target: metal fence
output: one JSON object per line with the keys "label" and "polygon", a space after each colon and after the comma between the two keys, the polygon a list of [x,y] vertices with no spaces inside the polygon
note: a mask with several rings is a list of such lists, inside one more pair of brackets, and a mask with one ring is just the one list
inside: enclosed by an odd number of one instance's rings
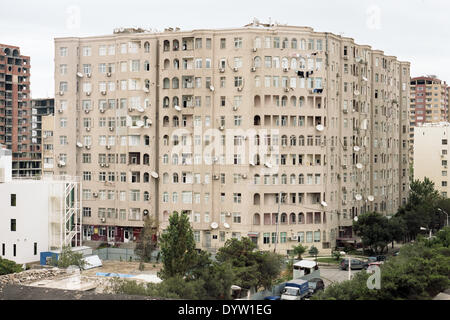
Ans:
{"label": "metal fence", "polygon": [[[104,248],[100,249],[93,250],[92,255],[98,255],[101,260],[105,260],[126,261],[140,261],[140,257],[135,254],[134,249],[128,248]],[[152,252],[152,257],[151,262],[156,262],[158,257],[158,251]]]}

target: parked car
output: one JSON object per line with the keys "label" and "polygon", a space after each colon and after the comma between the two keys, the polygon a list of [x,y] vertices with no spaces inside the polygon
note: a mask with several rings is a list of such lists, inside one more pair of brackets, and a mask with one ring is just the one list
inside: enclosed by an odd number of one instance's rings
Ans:
{"label": "parked car", "polygon": [[309,292],[309,296],[310,296],[321,290],[323,291],[325,287],[323,280],[319,278],[313,278],[309,280],[308,279]]}
{"label": "parked car", "polygon": [[379,267],[384,263],[382,262],[373,262],[369,263],[367,268],[365,268],[369,271],[372,271],[370,270],[375,269],[375,267]]}
{"label": "parked car", "polygon": [[[352,259],[351,262],[351,269],[353,270],[357,270],[366,269],[368,266],[368,262],[366,262],[356,259]],[[340,263],[340,268],[343,270],[348,270],[348,259],[343,259]]]}
{"label": "parked car", "polygon": [[378,255],[377,257],[377,261],[385,261],[386,260],[386,256],[382,255]]}
{"label": "parked car", "polygon": [[368,257],[368,263],[375,262],[377,262],[377,257],[375,256],[370,256],[372,257]]}
{"label": "parked car", "polygon": [[284,288],[281,293],[282,293],[280,301],[281,300],[301,300],[308,296],[309,294],[309,290],[308,281],[306,280],[299,279],[295,279],[286,283],[285,287]]}
{"label": "parked car", "polygon": [[279,296],[268,296],[263,298],[265,299],[263,300],[280,300],[281,297]]}

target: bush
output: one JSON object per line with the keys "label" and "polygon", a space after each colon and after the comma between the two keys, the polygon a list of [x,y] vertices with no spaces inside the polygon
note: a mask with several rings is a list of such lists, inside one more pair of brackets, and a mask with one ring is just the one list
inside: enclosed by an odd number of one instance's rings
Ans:
{"label": "bush", "polygon": [[78,266],[81,270],[85,265],[85,261],[83,260],[83,256],[81,253],[73,252],[70,246],[64,246],[62,249],[57,261],[57,266],[60,268],[66,268],[70,266]]}
{"label": "bush", "polygon": [[21,266],[13,261],[5,259],[2,259],[0,256],[0,275],[4,275],[13,273],[17,273],[23,271]]}

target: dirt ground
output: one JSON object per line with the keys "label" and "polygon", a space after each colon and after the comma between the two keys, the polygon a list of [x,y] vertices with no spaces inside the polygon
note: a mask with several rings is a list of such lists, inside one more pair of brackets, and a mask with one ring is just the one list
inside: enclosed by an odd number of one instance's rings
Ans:
{"label": "dirt ground", "polygon": [[163,264],[144,263],[144,270],[139,270],[139,262],[109,261],[102,260],[103,267],[94,268],[89,270],[84,270],[81,275],[90,276],[95,276],[96,272],[109,273],[132,274],[134,275],[143,274],[156,274],[161,268]]}

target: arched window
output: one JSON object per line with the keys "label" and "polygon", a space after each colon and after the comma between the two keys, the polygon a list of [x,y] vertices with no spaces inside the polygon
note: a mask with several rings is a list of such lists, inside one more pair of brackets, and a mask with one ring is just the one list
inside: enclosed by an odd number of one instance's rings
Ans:
{"label": "arched window", "polygon": [[300,135],[299,138],[299,146],[304,146],[305,144],[305,139],[303,135]]}
{"label": "arched window", "polygon": [[291,174],[290,177],[290,184],[295,184],[296,182],[296,175],[295,174]]}
{"label": "arched window", "polygon": [[256,154],[254,157],[254,164],[256,165],[260,165],[260,158],[259,154]]}
{"label": "arched window", "polygon": [[146,146],[150,145],[150,137],[148,135],[144,135],[144,142]]}
{"label": "arched window", "polygon": [[299,107],[303,107],[305,103],[305,99],[303,96],[299,98]]}
{"label": "arched window", "polygon": [[295,213],[291,213],[290,216],[289,223],[291,224],[295,224],[296,222],[296,215]]}
{"label": "arched window", "polygon": [[282,48],[285,49],[289,47],[289,42],[288,38],[284,38],[282,44]]}
{"label": "arched window", "polygon": [[255,174],[254,177],[254,183],[255,185],[259,185],[260,183],[260,176],[259,174]]}
{"label": "arched window", "polygon": [[170,101],[169,96],[168,98],[167,96],[163,98],[163,108],[168,108],[169,106]]}
{"label": "arched window", "polygon": [[258,56],[257,55],[254,59],[254,61],[253,66],[257,68],[261,67],[261,58]]}
{"label": "arched window", "polygon": [[174,116],[172,122],[173,120],[173,127],[179,127],[179,120],[178,116]]}
{"label": "arched window", "polygon": [[145,165],[149,165],[150,163],[150,158],[148,154],[144,154],[143,157],[143,164]]}
{"label": "arched window", "polygon": [[283,57],[281,62],[282,68],[289,68],[289,63],[288,58],[284,57]]}
{"label": "arched window", "polygon": [[253,219],[253,225],[260,225],[260,215],[257,213],[255,213]]}
{"label": "arched window", "polygon": [[179,64],[180,66],[179,61],[178,59],[174,59],[173,64],[175,70],[179,70]]}
{"label": "arched window", "polygon": [[168,164],[169,157],[168,154],[164,154],[162,160],[163,164]]}
{"label": "arched window", "polygon": [[281,184],[285,184],[283,185],[287,184],[287,175],[286,174],[282,174],[281,179]]}
{"label": "arched window", "polygon": [[297,39],[295,38],[294,37],[291,41],[291,48],[293,49],[297,49]]}
{"label": "arched window", "polygon": [[[166,209],[163,213],[163,216],[164,222],[168,222],[169,220],[169,213]],[[168,194],[167,195],[168,197]]]}
{"label": "arched window", "polygon": [[179,98],[176,96],[175,95],[172,99],[172,107],[179,106]]}
{"label": "arched window", "polygon": [[303,213],[299,213],[298,216],[298,224],[304,224],[305,222],[304,215]]}
{"label": "arched window", "polygon": [[143,181],[144,183],[148,183],[150,179],[149,178],[149,173],[145,172],[147,173],[144,173],[143,177]]}
{"label": "arched window", "polygon": [[179,50],[179,41],[175,39],[174,41],[173,39],[173,51],[175,51]]}
{"label": "arched window", "polygon": [[170,87],[170,79],[168,78],[164,78],[163,81],[163,89],[169,89]]}
{"label": "arched window", "polygon": [[169,137],[168,135],[164,135],[163,140],[163,144],[164,146],[168,146],[169,144]]}
{"label": "arched window", "polygon": [[299,174],[299,184],[302,185],[304,184],[304,174]]}
{"label": "arched window", "polygon": [[165,51],[169,51],[170,49],[170,41],[168,40],[164,40],[163,45],[163,50]]}
{"label": "arched window", "polygon": [[281,106],[284,107],[288,106],[287,105],[287,96],[282,96],[281,102]]}
{"label": "arched window", "polygon": [[169,125],[169,118],[168,116],[164,116],[163,121],[163,127],[168,127]]}
{"label": "arched window", "polygon": [[261,105],[261,99],[259,95],[255,95],[257,96],[254,96],[254,106],[256,107],[260,107]]}
{"label": "arched window", "polygon": [[144,47],[144,49],[145,53],[149,53],[150,51],[150,46],[149,42],[145,42]]}
{"label": "arched window", "polygon": [[284,134],[281,138],[281,145],[283,146],[287,146],[287,136],[285,135]]}
{"label": "arched window", "polygon": [[302,56],[299,60],[299,69],[305,69],[306,67],[306,62],[304,58]]}
{"label": "arched window", "polygon": [[296,58],[292,58],[291,61],[291,68],[292,70],[296,70],[297,68],[297,60]]}
{"label": "arched window", "polygon": [[296,146],[296,137],[295,135],[291,135],[290,138],[290,145],[292,146]]}
{"label": "arched window", "polygon": [[163,176],[163,184],[167,184],[169,180],[169,176],[168,173],[164,173]]}
{"label": "arched window", "polygon": [[176,146],[179,144],[179,139],[177,135],[174,135],[173,138],[173,145]]}
{"label": "arched window", "polygon": [[144,201],[150,201],[150,195],[148,191],[145,191],[144,194]]}
{"label": "arched window", "polygon": [[172,164],[174,165],[178,165],[179,159],[178,154],[173,154],[172,157]]}
{"label": "arched window", "polygon": [[259,135],[255,135],[255,145],[258,146],[260,145],[260,136]]}
{"label": "arched window", "polygon": [[253,198],[254,198],[253,203],[254,201],[254,205],[260,205],[260,194],[256,193]]}
{"label": "arched window", "polygon": [[149,61],[146,60],[144,63],[144,71],[150,71],[150,65]]}
{"label": "arched window", "polygon": [[257,126],[261,125],[261,120],[259,115],[256,115],[254,118],[254,125]]}
{"label": "arched window", "polygon": [[178,173],[173,173],[173,175],[172,182],[174,183],[178,183],[179,179]]}
{"label": "arched window", "polygon": [[296,102],[297,100],[295,96],[293,96],[289,99],[291,100],[291,105],[292,107],[296,107]]}
{"label": "arched window", "polygon": [[302,50],[306,50],[306,41],[305,39],[301,39],[300,42],[300,49]]}
{"label": "arched window", "polygon": [[280,223],[283,224],[287,224],[287,215],[286,213],[282,213],[280,219]]}
{"label": "arched window", "polygon": [[176,77],[175,76],[172,80],[172,88],[174,89],[178,89],[179,87],[179,79]]}
{"label": "arched window", "polygon": [[169,59],[165,59],[164,62],[163,67],[164,65],[164,69],[169,69],[170,65],[170,60]]}

